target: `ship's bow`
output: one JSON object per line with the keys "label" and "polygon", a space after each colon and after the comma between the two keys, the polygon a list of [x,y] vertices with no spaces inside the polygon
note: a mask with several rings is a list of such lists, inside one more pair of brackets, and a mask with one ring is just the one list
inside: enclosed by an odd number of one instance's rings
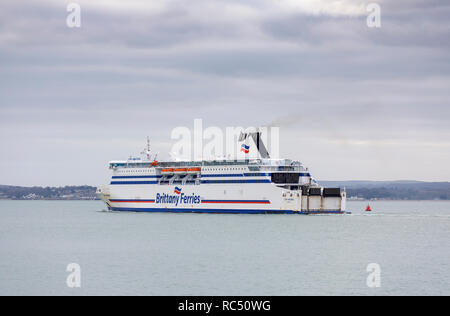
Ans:
{"label": "ship's bow", "polygon": [[109,209],[110,209],[110,193],[109,186],[105,185],[107,186],[102,186],[97,188],[96,193],[96,194],[98,197],[99,198],[105,202]]}

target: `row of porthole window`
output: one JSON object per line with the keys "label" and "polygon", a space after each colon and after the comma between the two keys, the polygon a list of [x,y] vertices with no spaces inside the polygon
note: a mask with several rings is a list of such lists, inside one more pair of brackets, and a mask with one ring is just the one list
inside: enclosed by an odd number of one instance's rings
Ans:
{"label": "row of porthole window", "polygon": [[[244,168],[204,168],[201,170],[208,171],[244,171],[248,169]],[[130,173],[145,172],[149,172],[150,170],[145,169],[143,170],[122,170],[118,172],[125,173]]]}
{"label": "row of porthole window", "polygon": [[148,174],[149,170],[122,170],[118,172],[123,173],[138,173],[147,172]]}

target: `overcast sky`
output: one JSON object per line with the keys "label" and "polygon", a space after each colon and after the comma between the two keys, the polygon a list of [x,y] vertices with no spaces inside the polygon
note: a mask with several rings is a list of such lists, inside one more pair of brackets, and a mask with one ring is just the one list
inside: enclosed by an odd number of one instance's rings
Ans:
{"label": "overcast sky", "polygon": [[104,184],[108,179],[107,161],[125,158],[142,150],[147,135],[151,137],[153,148],[165,158],[173,143],[169,133],[176,126],[193,127],[194,118],[202,118],[205,126],[251,126],[274,125],[280,127],[282,156],[300,160],[307,165],[318,180],[388,180],[409,179],[435,181],[450,181],[450,2],[446,0],[377,0],[382,9],[382,28],[367,28],[366,4],[374,1],[278,0],[144,0],[78,0],[81,7],[81,28],[68,28],[66,22],[68,0],[2,0],[0,4],[0,184],[29,185]]}

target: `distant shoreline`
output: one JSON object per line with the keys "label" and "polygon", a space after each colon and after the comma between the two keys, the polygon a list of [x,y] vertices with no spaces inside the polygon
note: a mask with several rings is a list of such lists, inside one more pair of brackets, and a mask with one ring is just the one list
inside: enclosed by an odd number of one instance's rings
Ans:
{"label": "distant shoreline", "polygon": [[94,200],[98,199],[96,195],[96,187],[86,185],[80,186],[49,187],[26,187],[18,186],[0,185],[0,199],[3,200]]}
{"label": "distant shoreline", "polygon": [[[348,201],[421,201],[450,200],[450,182],[397,181],[319,181],[320,185],[327,187],[339,187],[346,190]],[[5,185],[0,185],[0,200],[98,200],[96,193],[96,187],[87,185],[79,186],[49,187],[29,187]]]}

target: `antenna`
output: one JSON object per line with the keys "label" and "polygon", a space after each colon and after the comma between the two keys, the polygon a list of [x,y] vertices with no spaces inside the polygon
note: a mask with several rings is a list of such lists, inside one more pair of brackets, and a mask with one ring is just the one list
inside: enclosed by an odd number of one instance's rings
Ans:
{"label": "antenna", "polygon": [[149,159],[150,161],[150,139],[148,135],[147,137],[147,145],[141,153],[142,155],[146,155],[148,161]]}

